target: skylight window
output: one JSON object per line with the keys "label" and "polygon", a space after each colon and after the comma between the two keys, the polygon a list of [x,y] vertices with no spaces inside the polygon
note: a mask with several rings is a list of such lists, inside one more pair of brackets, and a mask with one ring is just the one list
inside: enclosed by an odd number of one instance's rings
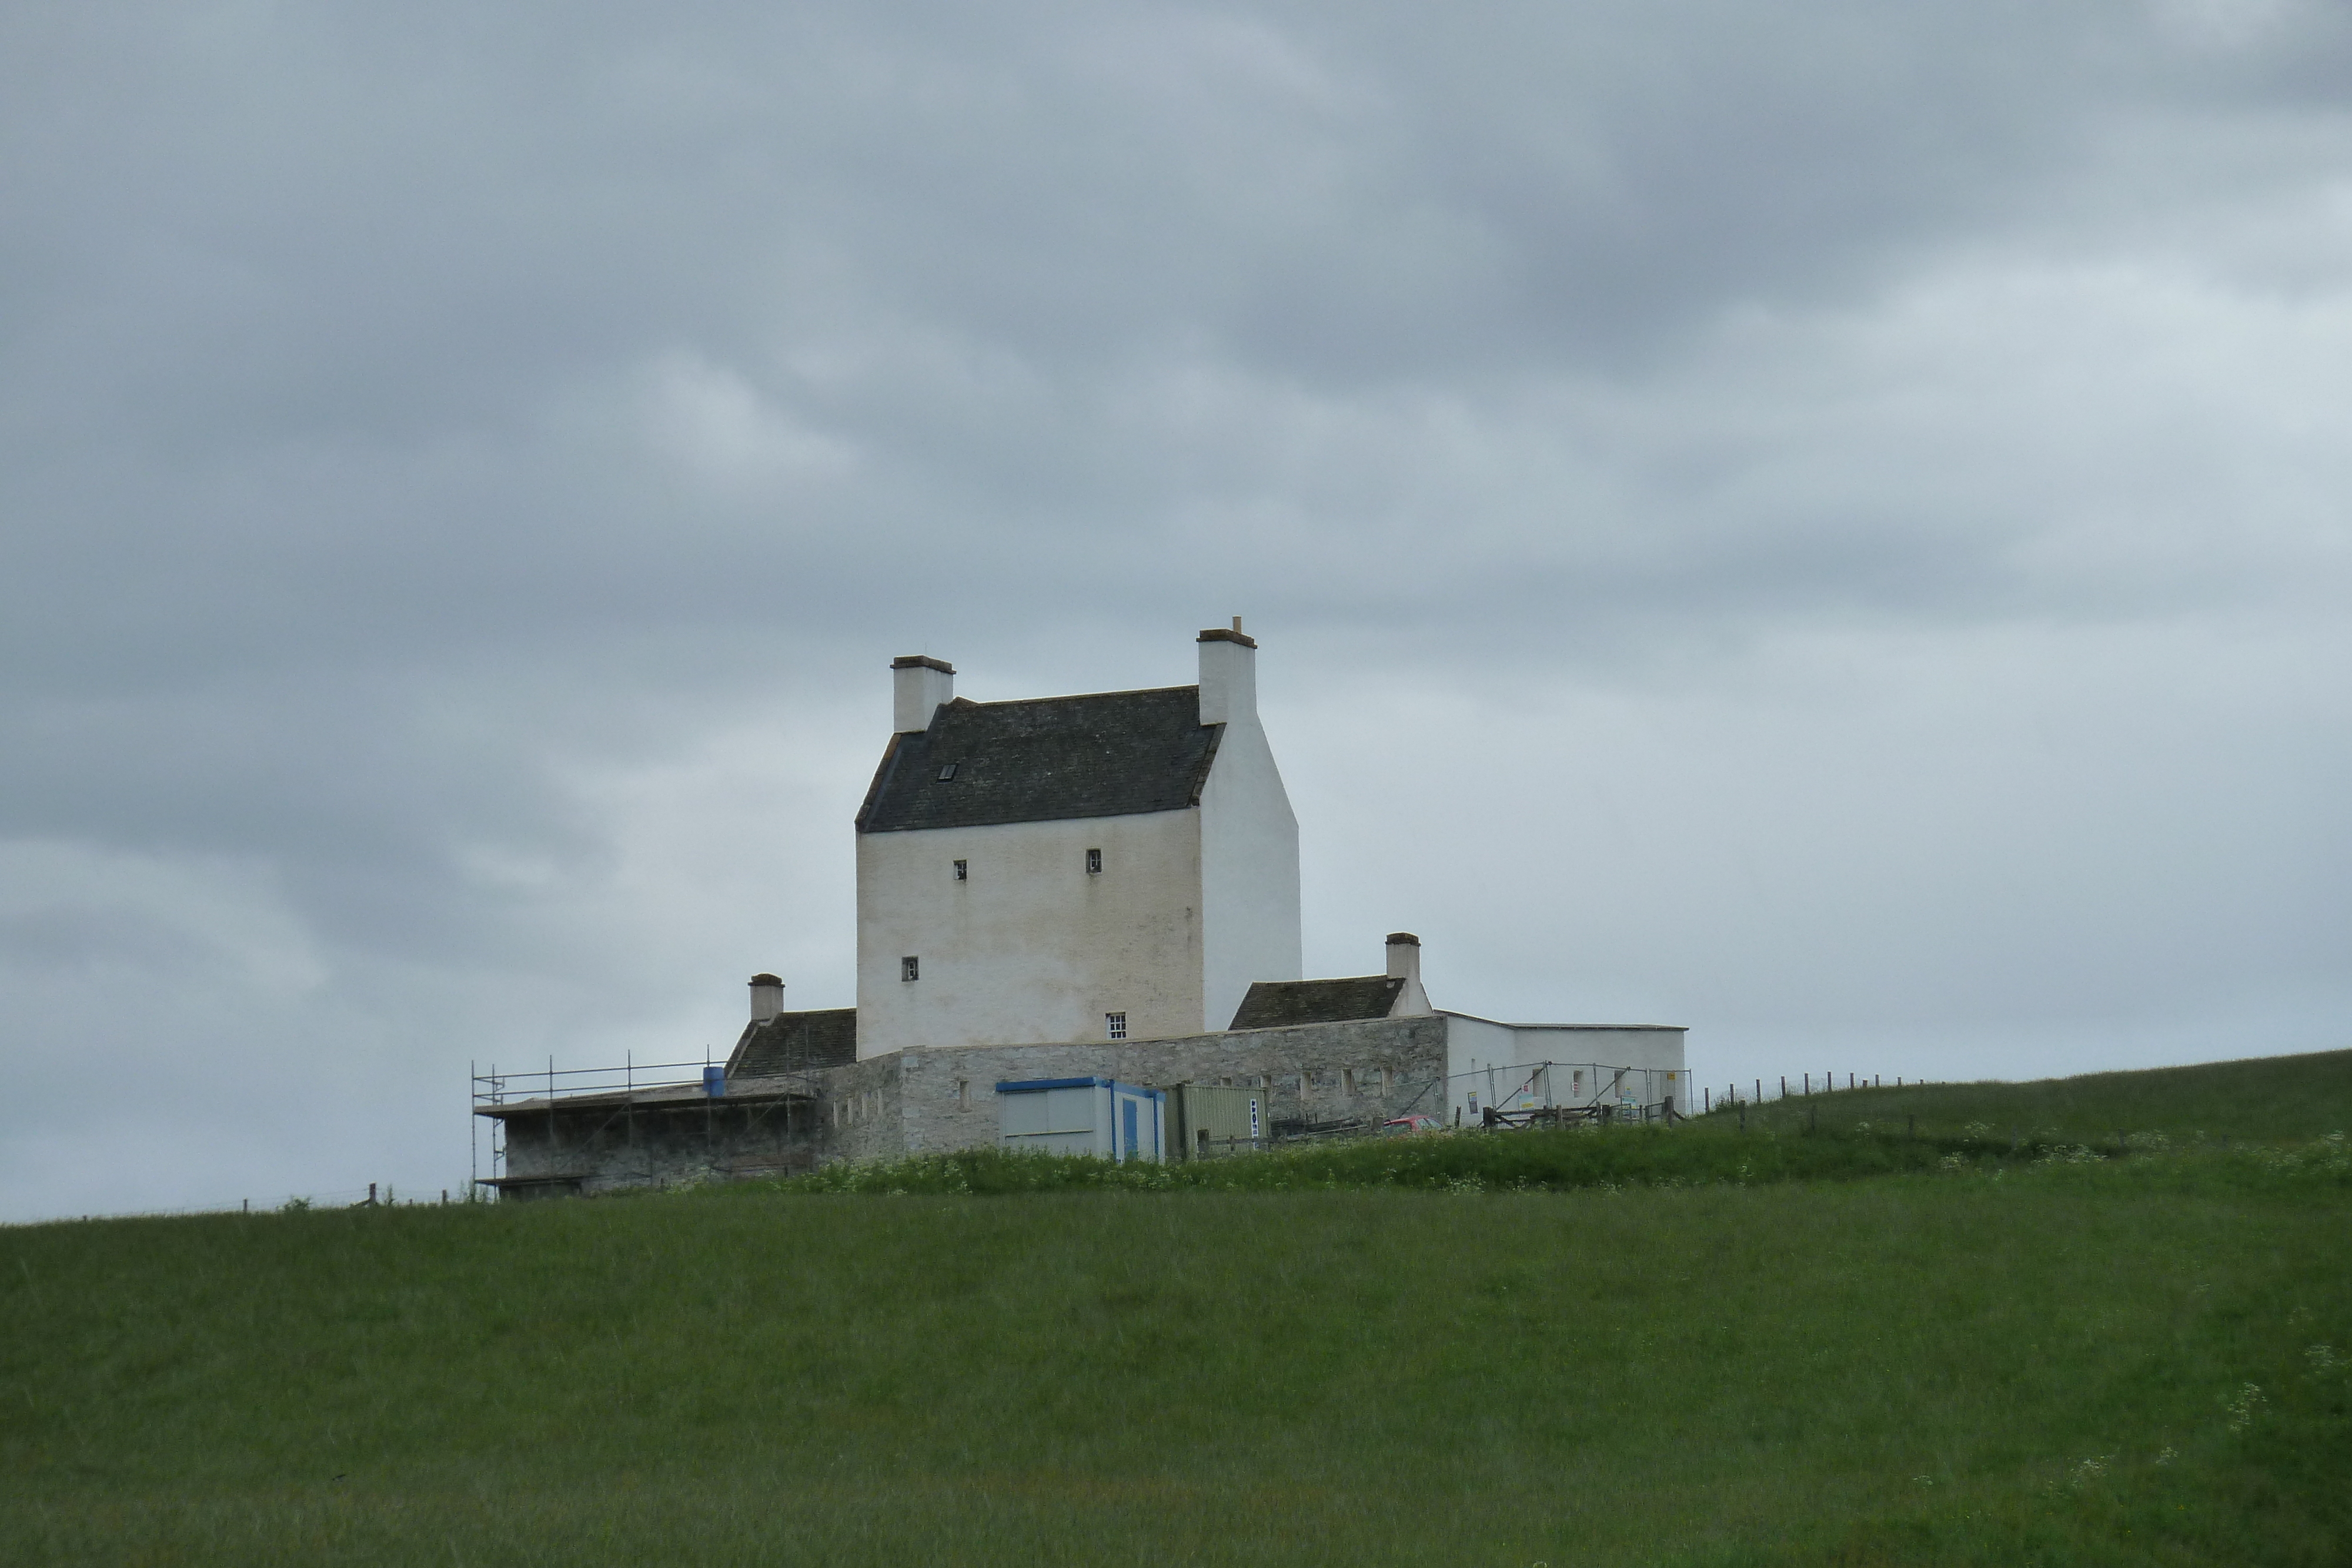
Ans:
{"label": "skylight window", "polygon": [[961,763],[950,762],[940,767],[937,774],[937,781],[952,781],[956,777]]}

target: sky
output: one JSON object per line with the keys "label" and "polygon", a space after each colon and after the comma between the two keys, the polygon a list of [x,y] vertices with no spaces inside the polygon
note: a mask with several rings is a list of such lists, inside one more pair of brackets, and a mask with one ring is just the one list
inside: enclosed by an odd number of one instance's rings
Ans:
{"label": "sky", "polygon": [[1486,4],[465,4],[17,3],[0,12],[0,1220],[462,1187],[469,1173],[468,1067],[696,1061],[733,1042],[753,970],[781,972],[793,1007],[853,1002],[853,815],[889,730],[891,657],[944,656],[976,700],[1191,682],[1196,631],[1240,614],[1258,642],[1263,712],[1301,822],[1307,974],[1376,971],[1386,931],[1417,931],[1437,1005],[1515,1020],[1683,1023],[1701,1083],[1812,1073],[2008,1079],[2352,1046],[2352,9],[2336,0]]}

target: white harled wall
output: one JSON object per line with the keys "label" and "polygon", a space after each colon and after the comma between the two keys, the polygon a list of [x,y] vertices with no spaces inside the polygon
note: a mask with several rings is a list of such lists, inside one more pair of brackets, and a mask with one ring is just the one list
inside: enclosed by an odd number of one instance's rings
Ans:
{"label": "white harled wall", "polygon": [[[866,1059],[913,1047],[1029,1044],[1107,1039],[1107,1013],[1125,1012],[1128,1039],[1176,1038],[1226,1028],[1252,982],[1302,977],[1297,826],[1255,707],[1255,646],[1236,632],[1208,632],[1199,640],[1201,721],[1224,726],[1198,809],[1100,818],[858,835],[858,1054]],[[898,671],[897,719],[902,728],[929,723],[931,708],[951,692],[943,664],[908,661]],[[1085,872],[1086,851],[1103,851],[1102,873]],[[903,957],[920,960],[917,980],[901,979]],[[967,881],[953,880],[955,860],[967,862]]]}
{"label": "white harled wall", "polygon": [[1254,981],[1300,979],[1298,925],[1298,823],[1257,713],[1257,644],[1242,635],[1238,620],[1231,632],[1201,632],[1201,722],[1226,727],[1201,797],[1202,998],[1208,1029],[1224,1029]]}
{"label": "white harled wall", "polygon": [[[858,836],[858,1044],[861,1060],[906,1048],[1094,1040],[1107,1038],[1106,1013],[1125,1012],[1130,1039],[1180,1036],[1202,1031],[1201,812],[1182,810],[1114,817],[867,834]],[[919,958],[919,979],[901,980],[901,957]],[[1103,851],[1103,871],[1086,872],[1086,851]],[[953,879],[955,860],[967,862],[967,881]]]}
{"label": "white harled wall", "polygon": [[1226,1029],[1253,981],[1302,978],[1301,923],[1297,827],[1269,746],[1253,714],[1248,723],[1228,722],[1201,805],[1204,1029]]}
{"label": "white harled wall", "polygon": [[[1528,1108],[1535,1104],[1589,1104],[1600,1098],[1620,1106],[1627,1094],[1636,1105],[1657,1105],[1671,1094],[1678,1112],[1687,1112],[1693,1096],[1685,1060],[1686,1030],[1675,1025],[1515,1025],[1441,1010],[1447,1021],[1448,1098],[1463,1124],[1476,1125],[1481,1107]],[[1543,1063],[1554,1064],[1546,1077],[1532,1071]]]}

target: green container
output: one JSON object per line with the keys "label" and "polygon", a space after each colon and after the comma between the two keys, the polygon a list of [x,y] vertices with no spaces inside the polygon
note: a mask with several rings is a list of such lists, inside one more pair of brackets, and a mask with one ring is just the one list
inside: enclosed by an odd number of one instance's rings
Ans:
{"label": "green container", "polygon": [[1186,1083],[1169,1090],[1167,1104],[1169,1149],[1176,1158],[1217,1157],[1264,1146],[1270,1134],[1266,1089]]}

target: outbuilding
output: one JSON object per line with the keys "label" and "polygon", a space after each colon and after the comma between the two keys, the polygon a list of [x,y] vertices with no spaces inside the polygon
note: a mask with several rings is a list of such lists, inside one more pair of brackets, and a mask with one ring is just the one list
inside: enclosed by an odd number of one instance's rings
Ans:
{"label": "outbuilding", "polygon": [[1122,1082],[1107,1076],[998,1082],[1001,1147],[1069,1155],[1090,1155],[1117,1161],[1163,1161],[1165,1092]]}

